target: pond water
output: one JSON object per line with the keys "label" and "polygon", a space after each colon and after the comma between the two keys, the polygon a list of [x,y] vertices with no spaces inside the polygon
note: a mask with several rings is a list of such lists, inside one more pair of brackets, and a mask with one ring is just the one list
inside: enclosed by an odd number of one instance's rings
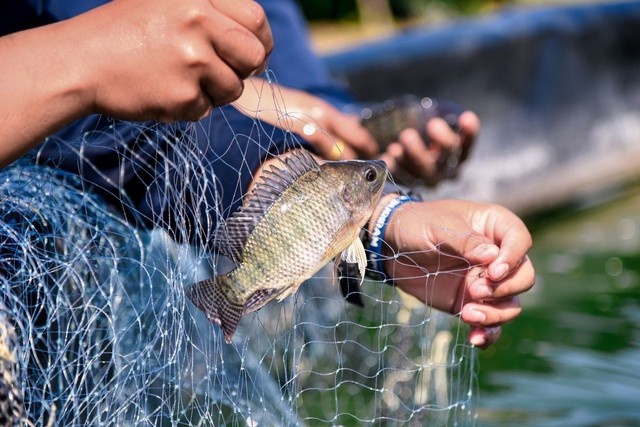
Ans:
{"label": "pond water", "polygon": [[480,355],[480,380],[479,425],[487,426],[640,426],[640,186],[635,185],[615,193],[611,192],[604,196],[611,200],[591,200],[592,205],[566,210],[529,223],[535,241],[531,256],[536,267],[537,281],[533,290],[520,299],[524,309],[518,320],[506,326],[500,342]]}

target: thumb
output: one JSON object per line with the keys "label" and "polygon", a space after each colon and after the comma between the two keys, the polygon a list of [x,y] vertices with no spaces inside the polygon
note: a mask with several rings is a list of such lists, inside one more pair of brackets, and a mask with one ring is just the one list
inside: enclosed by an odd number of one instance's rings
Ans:
{"label": "thumb", "polygon": [[329,122],[332,133],[343,141],[352,148],[362,157],[368,159],[373,158],[378,154],[379,150],[378,144],[371,134],[362,126],[356,117],[344,114],[336,110],[335,113]]}
{"label": "thumb", "polygon": [[465,251],[464,256],[471,264],[478,264],[487,265],[496,260],[500,253],[500,248],[496,245],[488,242],[488,240],[482,236],[478,236],[482,238],[475,242],[471,242],[471,246]]}

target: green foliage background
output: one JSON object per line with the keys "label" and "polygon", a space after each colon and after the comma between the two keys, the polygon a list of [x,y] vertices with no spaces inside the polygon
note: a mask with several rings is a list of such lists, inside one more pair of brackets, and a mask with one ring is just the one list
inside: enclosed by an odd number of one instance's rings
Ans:
{"label": "green foliage background", "polygon": [[[450,11],[462,15],[468,15],[480,12],[513,2],[513,0],[388,0],[393,14],[396,19],[410,19],[421,15],[424,11],[430,7],[440,7],[445,8]],[[358,19],[358,10],[356,0],[325,0],[321,1],[313,0],[298,0],[307,19],[311,21],[341,21],[345,20],[349,21]]]}

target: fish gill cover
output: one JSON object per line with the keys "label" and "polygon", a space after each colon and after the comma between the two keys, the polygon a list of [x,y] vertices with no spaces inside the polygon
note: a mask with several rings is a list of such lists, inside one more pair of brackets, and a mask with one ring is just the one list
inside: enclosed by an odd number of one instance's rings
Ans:
{"label": "fish gill cover", "polygon": [[[131,124],[95,117],[86,120],[81,138],[70,139],[63,133],[51,138],[34,155],[0,171],[0,395],[1,425],[127,426],[390,425],[470,425],[475,423],[475,352],[466,342],[466,328],[384,284],[365,280],[362,286],[364,308],[346,303],[338,288],[331,263],[280,304],[276,301],[242,318],[231,343],[226,345],[221,329],[206,318],[185,296],[186,285],[225,273],[234,268],[231,260],[214,251],[216,232],[239,207],[258,160],[302,145],[291,133],[277,131],[254,119],[240,117],[227,107],[215,110],[211,122],[185,125]],[[251,133],[234,131],[239,120],[252,120]],[[452,230],[451,239],[464,238],[470,230]],[[276,91],[261,89],[264,96],[278,96]],[[221,143],[219,137],[226,133],[232,136]],[[199,143],[203,135],[213,143]],[[235,163],[230,160],[239,155],[243,162]]]}

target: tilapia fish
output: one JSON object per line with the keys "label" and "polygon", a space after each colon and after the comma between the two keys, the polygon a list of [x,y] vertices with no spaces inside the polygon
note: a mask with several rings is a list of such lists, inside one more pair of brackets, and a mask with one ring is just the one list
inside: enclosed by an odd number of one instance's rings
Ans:
{"label": "tilapia fish", "polygon": [[366,263],[366,255],[359,237],[360,230],[370,216],[380,196],[387,174],[385,163],[378,161],[349,161],[329,162],[319,165],[305,150],[298,150],[282,161],[279,167],[273,166],[264,172],[262,181],[256,185],[241,208],[218,231],[215,237],[218,250],[232,259],[237,267],[228,273],[190,285],[185,290],[187,297],[213,322],[221,326],[226,341],[230,342],[242,316],[260,308],[275,298],[281,301],[295,292],[302,283],[339,255],[348,262],[358,264],[362,277]]}

